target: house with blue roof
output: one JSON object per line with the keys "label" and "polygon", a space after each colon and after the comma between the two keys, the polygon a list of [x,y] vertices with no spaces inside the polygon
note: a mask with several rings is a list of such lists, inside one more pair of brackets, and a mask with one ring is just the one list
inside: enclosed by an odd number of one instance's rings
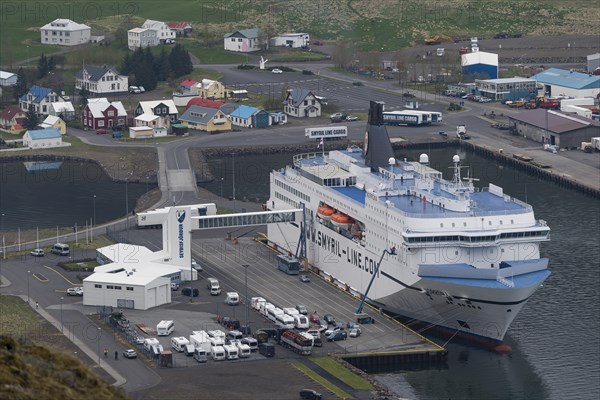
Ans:
{"label": "house with blue roof", "polygon": [[264,111],[252,106],[241,105],[228,115],[233,125],[254,128],[252,127],[262,128],[270,126],[270,117],[268,112]]}
{"label": "house with blue roof", "polygon": [[24,134],[23,139],[23,143],[24,147],[28,147],[31,149],[42,149],[58,147],[62,146],[62,138],[61,134],[59,130],[55,128],[48,128],[44,129],[34,130],[29,130]]}
{"label": "house with blue roof", "polygon": [[598,97],[600,94],[600,76],[584,73],[556,68],[550,68],[533,76],[530,78],[537,80],[537,82],[543,85],[545,95],[549,97],[556,97],[561,96],[578,98],[589,97]]}
{"label": "house with blue roof", "polygon": [[28,92],[19,99],[20,108],[25,112],[32,108],[40,115],[48,115],[49,113],[50,104],[56,102],[65,101],[58,94],[51,89],[35,85],[30,88]]}
{"label": "house with blue roof", "polygon": [[197,106],[192,105],[179,118],[180,123],[190,129],[200,130],[212,133],[222,132],[231,130],[231,121],[229,117],[219,109]]}
{"label": "house with blue roof", "polygon": [[284,112],[293,117],[319,117],[321,114],[321,101],[309,90],[301,88],[296,88],[288,91],[287,96],[284,102]]}

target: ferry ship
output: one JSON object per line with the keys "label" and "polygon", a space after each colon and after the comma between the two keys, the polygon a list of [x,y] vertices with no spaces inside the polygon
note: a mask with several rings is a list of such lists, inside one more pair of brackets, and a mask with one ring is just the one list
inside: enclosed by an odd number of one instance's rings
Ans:
{"label": "ferry ship", "polygon": [[[477,188],[463,171],[459,156],[453,156],[453,179],[444,180],[441,172],[430,167],[428,156],[423,153],[418,161],[396,160],[382,116],[383,103],[371,102],[363,149],[355,146],[344,150],[295,155],[292,165],[271,172],[269,209],[305,208],[305,223],[268,224],[268,241],[291,253],[301,250],[311,268],[352,293],[366,296],[368,302],[399,317],[410,326],[422,326],[425,334],[431,329],[495,345],[501,343],[509,326],[521,309],[549,275],[548,259],[540,257],[539,243],[550,240],[550,229],[543,220],[536,220],[531,206],[504,193],[501,187],[491,184],[486,188]],[[373,284],[365,294],[374,274]]]}

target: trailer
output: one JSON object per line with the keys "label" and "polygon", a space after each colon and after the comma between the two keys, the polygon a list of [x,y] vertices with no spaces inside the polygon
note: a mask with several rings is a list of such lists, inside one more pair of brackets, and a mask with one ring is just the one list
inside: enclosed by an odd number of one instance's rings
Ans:
{"label": "trailer", "polygon": [[382,115],[384,124],[389,125],[393,125],[397,126],[401,125],[410,126],[424,126],[430,124],[427,114],[423,114],[419,112],[415,112],[414,110],[405,110],[403,111],[394,111],[384,112]]}
{"label": "trailer", "polygon": [[348,134],[348,130],[346,126],[335,126],[333,127],[328,127],[306,128],[305,131],[305,136],[310,139],[314,139],[318,141],[322,140],[336,140],[343,139],[347,138]]}
{"label": "trailer", "polygon": [[280,339],[280,343],[283,347],[288,348],[297,353],[301,355],[312,355],[312,341],[297,332],[290,330],[285,330],[281,335]]}
{"label": "trailer", "polygon": [[591,138],[591,147],[596,151],[600,151],[600,137],[595,137]]}

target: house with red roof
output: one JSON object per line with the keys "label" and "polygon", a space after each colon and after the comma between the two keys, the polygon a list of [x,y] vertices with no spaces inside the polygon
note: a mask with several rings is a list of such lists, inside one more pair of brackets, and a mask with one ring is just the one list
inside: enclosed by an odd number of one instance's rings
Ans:
{"label": "house with red roof", "polygon": [[186,22],[167,22],[166,24],[171,30],[175,32],[177,36],[187,36],[193,29],[192,25],[190,23]]}
{"label": "house with red roof", "polygon": [[182,94],[192,94],[197,95],[198,93],[196,86],[198,83],[197,81],[189,79],[186,79],[180,83],[180,90]]}
{"label": "house with red roof", "polygon": [[7,131],[12,131],[15,125],[21,125],[26,117],[26,112],[15,106],[10,106],[0,112],[0,128]]}

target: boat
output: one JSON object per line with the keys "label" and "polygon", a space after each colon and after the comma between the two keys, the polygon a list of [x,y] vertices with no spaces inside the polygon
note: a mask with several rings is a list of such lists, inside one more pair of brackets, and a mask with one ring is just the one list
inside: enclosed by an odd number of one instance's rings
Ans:
{"label": "boat", "polygon": [[318,207],[317,212],[318,215],[323,219],[324,219],[328,220],[334,214],[335,210],[331,207],[326,204],[323,203],[322,205]]}
{"label": "boat", "polygon": [[[433,333],[433,329],[451,336],[496,346],[500,344],[513,320],[550,274],[549,259],[540,256],[540,243],[550,240],[550,229],[543,220],[536,220],[531,206],[503,192],[501,187],[490,183],[488,188],[477,188],[458,154],[449,160],[453,173],[452,179],[444,179],[441,172],[430,166],[428,155],[422,154],[418,160],[396,160],[382,116],[383,103],[371,102],[363,147],[294,155],[292,164],[283,169],[272,171],[269,204],[272,210],[291,210],[303,203],[306,211],[303,223],[268,224],[267,232],[270,243],[305,258],[312,269],[345,286],[348,291],[406,322],[409,327],[424,326],[423,334]],[[336,208],[329,220],[322,220],[322,206],[326,202]]]}

